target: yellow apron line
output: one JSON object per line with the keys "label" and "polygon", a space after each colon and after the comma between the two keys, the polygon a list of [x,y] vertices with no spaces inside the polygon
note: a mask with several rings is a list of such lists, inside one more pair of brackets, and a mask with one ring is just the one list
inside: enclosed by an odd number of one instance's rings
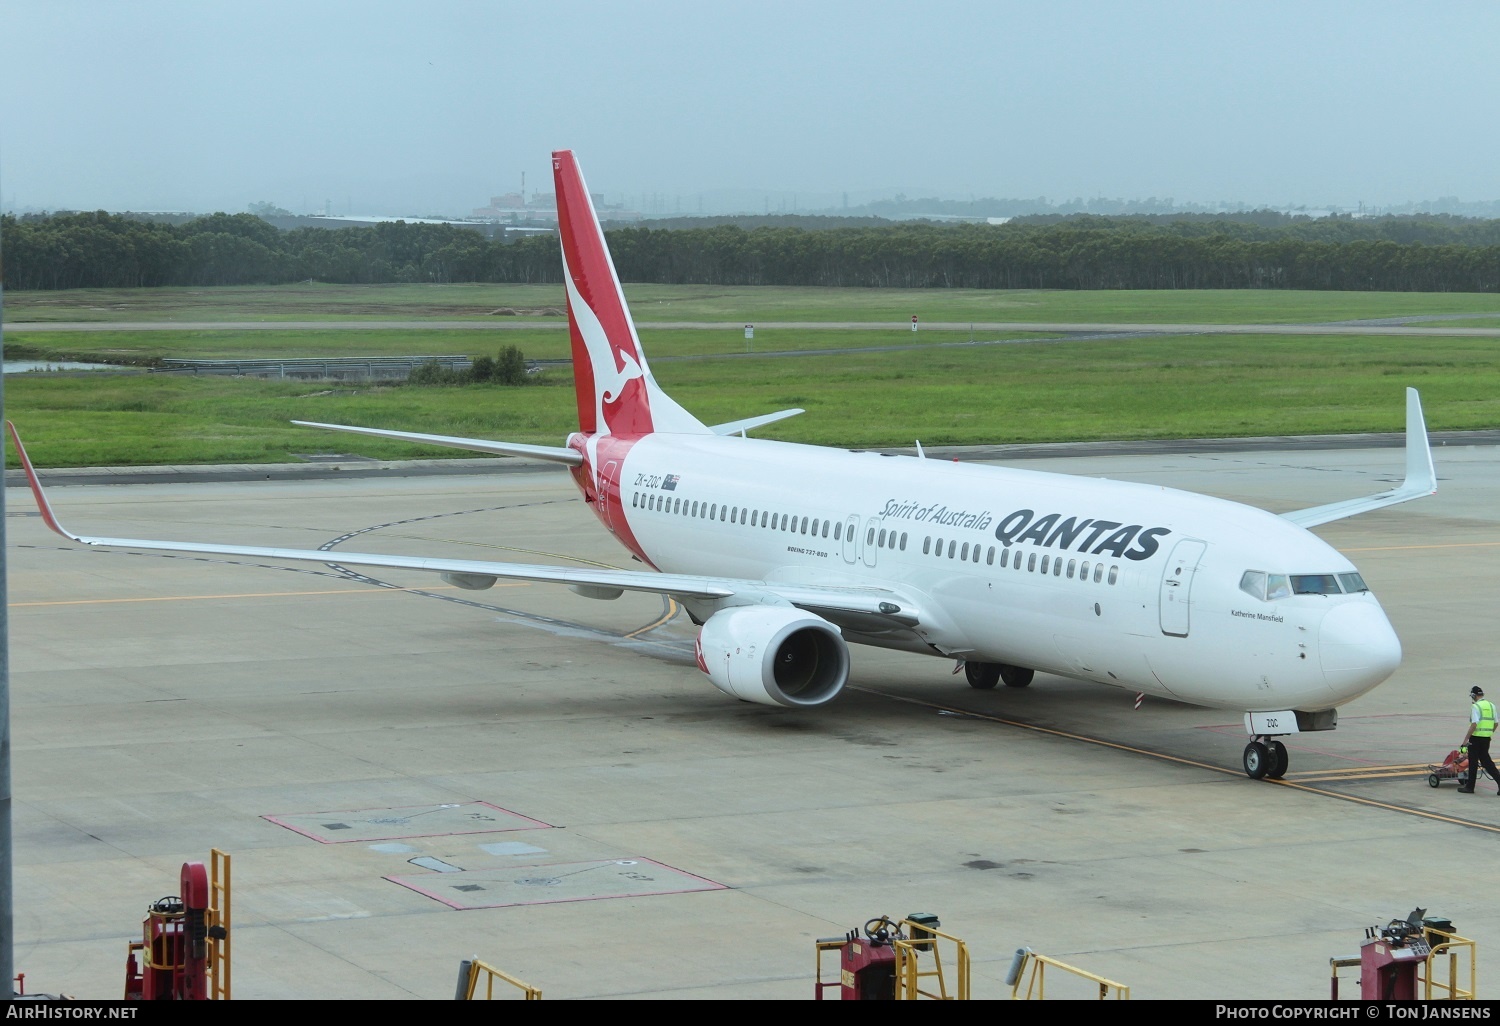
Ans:
{"label": "yellow apron line", "polygon": [[1287,780],[1271,781],[1266,782],[1371,807],[1451,824],[1483,830],[1488,832],[1500,834],[1500,825],[1485,824],[1449,815],[1429,812],[1409,807],[1405,807],[1358,796],[1348,795],[1326,790]]}
{"label": "yellow apron line", "polygon": [[664,625],[676,616],[678,611],[678,605],[674,599],[667,597],[667,609],[657,620],[622,636],[627,639],[633,639],[646,632]]}
{"label": "yellow apron line", "polygon": [[1354,552],[1400,551],[1411,550],[1442,549],[1482,547],[1493,547],[1500,546],[1500,541],[1489,542],[1451,543],[1424,545],[1408,545],[1374,546],[1351,548],[1341,551]]}
{"label": "yellow apron line", "polygon": [[1189,759],[1064,731],[1006,719],[998,716],[945,706],[930,701],[891,695],[866,687],[850,686],[854,690],[876,695],[895,701],[943,711],[958,715],[986,720],[1030,731],[1083,742],[1127,752],[1149,756],[1186,765],[1228,773],[1235,773],[1222,767]]}
{"label": "yellow apron line", "polygon": [[[950,707],[927,701],[891,695],[866,687],[854,687],[859,691],[891,700],[998,723],[1022,729],[1092,744],[1190,766],[1211,770],[1227,775],[1240,776],[1241,771],[1087,736],[1010,720],[988,714]],[[1500,826],[1425,811],[1331,791],[1288,780],[1274,780],[1267,778],[1260,783],[1273,784],[1327,797],[1385,810],[1500,834]]]}
{"label": "yellow apron line", "polygon": [[1398,775],[1405,774],[1424,774],[1429,773],[1431,764],[1416,764],[1380,766],[1352,767],[1289,774],[1292,778],[1301,779],[1311,776],[1325,777],[1346,776],[1360,776],[1370,774]]}
{"label": "yellow apron line", "polygon": [[1424,769],[1416,771],[1355,773],[1335,770],[1326,772],[1310,771],[1286,775],[1291,779],[1301,783],[1332,782],[1355,782],[1366,780],[1404,779],[1425,777],[1429,771]]}
{"label": "yellow apron line", "polygon": [[[105,599],[65,600],[8,603],[8,608],[19,608],[103,604],[214,600],[356,594],[368,594],[457,590],[449,584],[425,587],[397,588],[368,586],[350,589],[207,595],[169,596]],[[515,581],[495,585],[506,587],[526,586],[531,582]]]}

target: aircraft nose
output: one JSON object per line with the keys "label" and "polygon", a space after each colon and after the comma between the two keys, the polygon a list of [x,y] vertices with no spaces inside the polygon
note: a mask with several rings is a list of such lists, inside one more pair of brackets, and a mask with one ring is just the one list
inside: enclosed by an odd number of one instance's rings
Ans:
{"label": "aircraft nose", "polygon": [[1346,602],[1335,606],[1325,616],[1320,627],[1319,651],[1326,684],[1336,692],[1349,698],[1362,693],[1383,681],[1398,668],[1402,655],[1400,641],[1380,607],[1372,602]]}

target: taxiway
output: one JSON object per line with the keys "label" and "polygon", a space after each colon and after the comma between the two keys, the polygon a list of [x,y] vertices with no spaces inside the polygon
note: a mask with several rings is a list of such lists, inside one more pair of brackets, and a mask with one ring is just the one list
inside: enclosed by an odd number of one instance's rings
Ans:
{"label": "taxiway", "polygon": [[[850,689],[829,707],[798,712],[733,703],[691,665],[692,625],[666,601],[638,595],[601,603],[543,584],[459,593],[424,575],[387,572],[370,582],[331,568],[83,549],[46,532],[25,489],[7,489],[15,854],[15,965],[31,989],[104,999],[120,997],[126,951],[150,902],[176,892],[179,867],[218,848],[233,857],[233,996],[240,998],[450,999],[460,960],[476,956],[542,989],[546,998],[812,998],[815,938],[839,935],[875,916],[930,912],[972,948],[975,997],[1005,997],[1004,974],[1022,945],[1131,986],[1133,998],[1316,999],[1329,995],[1329,958],[1357,954],[1364,930],[1424,907],[1479,943],[1481,967],[1500,949],[1500,921],[1488,872],[1500,833],[1500,799],[1427,786],[1425,764],[1440,760],[1464,734],[1471,683],[1494,686],[1500,602],[1500,447],[1452,444],[1436,449],[1440,494],[1318,529],[1359,566],[1403,639],[1405,661],[1391,680],[1342,710],[1337,731],[1287,738],[1292,770],[1280,784],[1244,777],[1240,718],[1045,675],[1025,690],[972,691],[945,661],[855,648]],[[81,532],[310,547],[455,554],[530,561],[625,563],[560,471],[57,486],[51,496],[65,522]],[[1026,466],[1187,487],[1281,511],[1378,491],[1401,476],[1399,449],[1285,449],[1029,459]]]}

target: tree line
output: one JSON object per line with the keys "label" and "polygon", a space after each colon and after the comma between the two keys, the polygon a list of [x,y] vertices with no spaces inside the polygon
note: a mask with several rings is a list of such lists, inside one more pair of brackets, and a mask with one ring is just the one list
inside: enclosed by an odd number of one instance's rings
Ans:
{"label": "tree line", "polygon": [[[1020,219],[1001,225],[911,223],[831,227],[714,225],[670,229],[646,225],[614,228],[606,232],[617,269],[625,281],[676,284],[946,288],[1137,289],[1254,288],[1395,291],[1500,292],[1500,221],[1425,215],[1377,218],[1074,217]],[[273,284],[309,280],[333,283],[452,282],[561,283],[562,266],[555,238],[543,236],[502,243],[457,225],[396,223],[338,229],[306,228],[283,232],[253,214],[213,214],[176,225],[101,212],[0,217],[5,289]]]}

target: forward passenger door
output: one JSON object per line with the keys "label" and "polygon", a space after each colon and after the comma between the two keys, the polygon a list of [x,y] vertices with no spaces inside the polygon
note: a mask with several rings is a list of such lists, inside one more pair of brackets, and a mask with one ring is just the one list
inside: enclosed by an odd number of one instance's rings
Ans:
{"label": "forward passenger door", "polygon": [[1200,559],[1206,548],[1206,542],[1194,539],[1181,539],[1174,548],[1164,568],[1160,589],[1160,623],[1162,632],[1168,636],[1187,637],[1190,629],[1190,614],[1192,582]]}

